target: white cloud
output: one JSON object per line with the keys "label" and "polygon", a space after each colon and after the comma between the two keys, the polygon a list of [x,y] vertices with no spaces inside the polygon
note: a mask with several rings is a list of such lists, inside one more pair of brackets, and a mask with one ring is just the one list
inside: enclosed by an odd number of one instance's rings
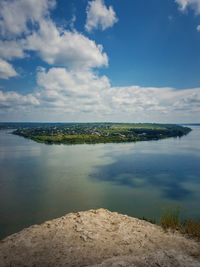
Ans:
{"label": "white cloud", "polygon": [[1,41],[0,39],[0,57],[4,58],[5,59],[12,60],[14,58],[23,58],[27,55],[26,54],[23,49],[23,40],[17,40]]}
{"label": "white cloud", "polygon": [[12,109],[16,111],[17,108],[23,109],[28,106],[28,107],[33,106],[39,105],[39,100],[34,96],[32,94],[22,95],[15,92],[14,91],[4,92],[0,90],[0,108],[2,109],[1,111],[8,109]]}
{"label": "white cloud", "polygon": [[[108,66],[108,58],[101,45],[97,45],[94,41],[75,31],[64,30],[56,26],[49,16],[49,10],[55,6],[55,0],[43,0],[39,1],[35,0],[21,0],[7,1],[3,0],[0,5],[0,33],[3,37],[0,43],[0,56],[5,59],[11,60],[15,58],[22,58],[29,56],[29,52],[33,51],[37,53],[41,59],[51,65],[64,66],[73,69],[86,69],[95,67]],[[73,23],[75,21],[75,17],[72,20]]]}
{"label": "white cloud", "polygon": [[197,26],[197,31],[200,31],[200,25]]}
{"label": "white cloud", "polygon": [[70,68],[77,69],[97,67],[100,67],[108,64],[108,59],[106,53],[103,53],[103,47],[100,45],[96,45],[94,41],[90,40],[83,35],[77,32],[73,32],[65,30],[63,32],[60,28],[60,31],[51,20],[44,20],[40,25],[40,30],[27,37],[25,48],[28,50],[32,50],[38,52],[39,56],[45,61],[49,64],[55,64],[61,66],[66,66]]}
{"label": "white cloud", "polygon": [[11,77],[14,77],[18,75],[14,68],[13,68],[11,64],[10,64],[4,60],[3,61],[0,57],[0,78],[5,79],[7,79]]}
{"label": "white cloud", "polygon": [[[178,118],[182,118],[183,111],[187,114],[192,114],[191,117],[200,112],[200,88],[185,90],[176,90],[172,88],[161,88],[136,86],[122,87],[111,87],[109,79],[105,76],[99,76],[91,70],[92,68],[108,65],[108,58],[102,47],[78,32],[66,30],[57,27],[51,19],[49,15],[49,9],[55,5],[54,0],[43,0],[39,1],[33,0],[3,0],[0,4],[0,32],[4,37],[0,43],[0,66],[0,78],[6,79],[18,75],[13,67],[6,60],[28,56],[30,51],[36,52],[42,60],[46,62],[50,65],[57,65],[47,70],[40,68],[37,75],[37,89],[31,94],[23,95],[13,91],[6,92],[0,91],[0,101],[1,113],[8,109],[13,111],[13,114],[23,114],[31,110],[33,120],[36,113],[42,116],[46,111],[47,116],[42,119],[47,120],[51,119],[64,121],[77,120],[82,116],[82,121],[87,120],[109,120],[123,121],[125,117],[127,121],[152,121],[158,118],[163,121],[173,121]],[[94,1],[90,1],[87,10],[87,18],[86,29],[90,31],[95,28],[105,29],[112,26],[117,21],[115,13],[111,7],[107,8],[103,1],[98,0]],[[182,10],[185,10],[189,5],[198,7],[198,1],[180,0],[176,0]],[[18,18],[20,13],[23,13],[22,17]],[[12,26],[16,18],[16,25]],[[61,65],[68,68],[61,68]],[[29,27],[30,23],[33,27]]]}
{"label": "white cloud", "polygon": [[192,10],[193,8],[196,14],[200,14],[200,0],[175,0],[175,1],[179,6],[181,11],[185,11],[189,6],[190,8],[191,6]]}
{"label": "white cloud", "polygon": [[75,29],[74,25],[76,21],[76,19],[77,19],[75,15],[73,13],[72,18],[69,24],[71,29],[74,30]]}
{"label": "white cloud", "polygon": [[68,71],[64,68],[52,68],[47,72],[42,68],[38,73],[37,81],[38,85],[38,91],[40,100],[42,101],[45,107],[50,107],[59,109],[63,109],[64,112],[69,111],[72,113],[77,112],[97,112],[101,112],[105,109],[103,100],[102,96],[106,90],[110,88],[110,84],[108,78],[105,76],[100,77],[96,75],[90,71]]}
{"label": "white cloud", "polygon": [[28,27],[28,23],[32,23],[32,27],[38,26],[37,25],[44,17],[48,17],[49,13],[49,9],[53,8],[55,5],[55,0],[1,0],[0,5],[0,32],[4,37],[8,38],[21,35],[22,33],[29,34],[31,31],[30,27]]}
{"label": "white cloud", "polygon": [[41,69],[38,73],[37,81],[38,85],[46,90],[52,90],[62,92],[60,91],[66,92],[70,95],[72,94],[78,96],[87,97],[89,97],[85,95],[88,93],[90,94],[94,92],[99,91],[103,88],[109,88],[110,84],[108,78],[105,76],[100,77],[96,75],[91,71],[68,71],[64,68],[52,68],[47,72],[46,73],[45,69]]}
{"label": "white cloud", "polygon": [[188,112],[193,111],[200,111],[200,88],[183,90],[176,90],[172,88],[163,88],[149,87],[131,86],[129,87],[117,87],[111,88],[110,96],[112,105],[116,110],[120,110],[126,112],[136,112],[141,111],[146,112],[153,111],[157,112],[158,111],[164,114],[169,114],[174,112],[174,116],[177,110],[184,110]]}
{"label": "white cloud", "polygon": [[0,37],[2,37],[0,41],[0,57],[6,59],[11,60],[15,58],[23,58],[29,55],[24,52],[26,40],[27,36],[32,34],[33,32],[37,32],[37,30],[40,26],[41,22],[49,19],[49,10],[55,6],[56,2],[55,0],[39,0],[41,1],[33,0],[2,0],[0,3]]}
{"label": "white cloud", "polygon": [[113,26],[117,21],[118,20],[116,16],[115,12],[112,7],[113,6],[109,6],[109,8],[106,7],[104,3],[104,0],[95,0],[89,2],[87,8],[87,19],[85,27],[88,32],[93,31],[91,30],[99,28],[103,30]]}
{"label": "white cloud", "polygon": [[181,122],[188,120],[198,121],[200,109],[200,88],[177,90],[170,88],[143,87],[139,86],[117,87],[111,87],[109,79],[105,76],[99,76],[90,70],[74,70],[68,71],[64,68],[52,68],[47,71],[40,67],[37,76],[37,87],[34,93],[26,96],[13,92],[4,93],[0,95],[0,106],[6,108],[11,108],[20,113],[20,109],[27,111],[31,109],[31,113],[34,119],[35,114],[48,114],[42,119],[47,120],[52,117],[52,120],[67,121],[73,120],[86,121],[90,120],[97,121],[135,121],[142,122],[140,121]]}

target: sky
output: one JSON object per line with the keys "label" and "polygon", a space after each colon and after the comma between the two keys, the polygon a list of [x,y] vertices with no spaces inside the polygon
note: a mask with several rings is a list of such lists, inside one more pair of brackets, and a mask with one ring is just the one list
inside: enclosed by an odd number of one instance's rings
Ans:
{"label": "sky", "polygon": [[200,123],[200,0],[70,0],[0,0],[0,121],[17,122],[23,121],[32,122],[146,122],[171,123]]}

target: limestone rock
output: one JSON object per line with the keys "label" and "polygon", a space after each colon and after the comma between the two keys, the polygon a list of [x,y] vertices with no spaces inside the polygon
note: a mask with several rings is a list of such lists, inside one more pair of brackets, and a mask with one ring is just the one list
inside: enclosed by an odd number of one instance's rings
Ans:
{"label": "limestone rock", "polygon": [[4,267],[9,266],[53,266],[99,266],[103,267],[108,266],[172,266],[174,267],[179,266],[183,267],[190,266],[200,266],[200,244],[194,240],[187,238],[178,233],[167,233],[163,231],[161,227],[147,222],[103,209],[100,209],[68,214],[60,218],[27,228],[0,241],[0,266]]}

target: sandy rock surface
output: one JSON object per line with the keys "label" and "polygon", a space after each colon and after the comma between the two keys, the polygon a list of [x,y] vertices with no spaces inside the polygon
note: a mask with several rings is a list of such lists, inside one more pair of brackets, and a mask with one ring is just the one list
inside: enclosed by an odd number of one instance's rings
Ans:
{"label": "sandy rock surface", "polygon": [[93,266],[167,266],[180,267],[200,266],[200,243],[185,237],[178,233],[165,233],[160,227],[141,220],[105,210],[101,209],[68,214],[60,218],[27,228],[0,241],[0,266]]}

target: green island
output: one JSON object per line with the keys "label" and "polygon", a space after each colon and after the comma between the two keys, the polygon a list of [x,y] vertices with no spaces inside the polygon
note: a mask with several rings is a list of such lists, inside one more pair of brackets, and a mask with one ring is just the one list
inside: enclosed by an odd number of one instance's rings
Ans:
{"label": "green island", "polygon": [[165,124],[143,123],[66,123],[68,124],[42,125],[38,125],[26,127],[19,127],[12,133],[21,136],[31,139],[37,142],[49,144],[83,144],[110,143],[133,142],[140,141],[157,140],[172,137],[180,137],[189,133],[191,130],[190,128],[178,125],[172,124]]}

